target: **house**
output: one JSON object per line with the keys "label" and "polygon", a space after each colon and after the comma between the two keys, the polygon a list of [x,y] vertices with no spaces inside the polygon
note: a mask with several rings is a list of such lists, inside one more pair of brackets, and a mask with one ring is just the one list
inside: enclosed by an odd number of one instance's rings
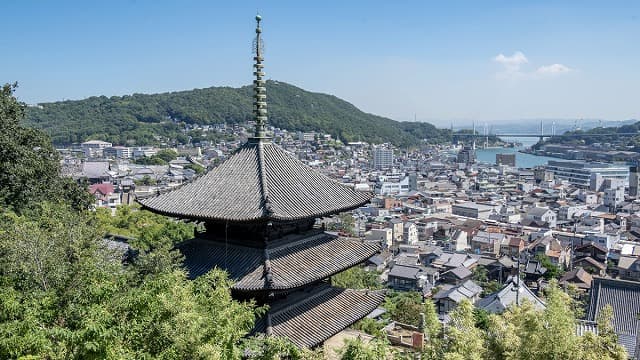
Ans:
{"label": "house", "polygon": [[406,291],[420,291],[424,284],[424,278],[421,278],[422,272],[421,268],[417,266],[411,266],[399,265],[395,264],[388,273],[388,284],[392,289]]}
{"label": "house", "polygon": [[445,283],[454,284],[452,285],[457,285],[471,278],[473,274],[470,270],[463,266],[460,266],[453,269],[446,271],[440,276],[440,280]]}
{"label": "house", "polygon": [[518,263],[508,256],[503,256],[497,260],[492,258],[492,261],[484,265],[487,270],[488,274],[487,275],[489,280],[495,280],[501,283],[505,282],[508,278],[516,275],[518,268]]}
{"label": "house", "polygon": [[597,261],[604,264],[607,260],[608,252],[607,248],[603,246],[596,243],[589,242],[589,243],[582,245],[576,246],[574,249],[574,259],[579,259],[587,257],[590,257]]}
{"label": "house", "polygon": [[568,272],[563,275],[559,280],[559,284],[565,287],[570,284],[574,285],[580,290],[587,292],[591,287],[593,279],[592,275],[581,267],[576,267],[575,269]]}
{"label": "house", "polygon": [[82,165],[82,169],[79,177],[83,177],[87,179],[90,184],[102,183],[110,180],[109,169],[110,171],[110,166],[108,162],[104,161],[85,161]]}
{"label": "house", "polygon": [[519,305],[526,301],[532,304],[535,309],[544,310],[546,306],[543,301],[538,298],[525,284],[524,281],[518,281],[517,279],[513,279],[504,285],[502,289],[479,300],[475,304],[476,308],[481,309],[496,314],[503,313],[510,305],[517,304]]}
{"label": "house", "polygon": [[89,192],[95,197],[96,201],[95,203],[96,207],[106,207],[115,208],[116,206],[121,204],[119,194],[115,193],[113,184],[107,183],[100,184],[94,184],[89,186]]}
{"label": "house", "polygon": [[455,252],[461,252],[466,251],[469,247],[468,235],[467,232],[461,229],[456,229],[453,233],[450,240],[447,244],[448,246],[448,250]]}
{"label": "house", "polygon": [[580,267],[590,274],[598,276],[604,276],[606,272],[607,267],[605,264],[598,261],[590,257],[586,257],[574,261],[573,264],[574,267]]}
{"label": "house", "polygon": [[440,257],[443,253],[442,249],[439,247],[432,247],[428,249],[419,253],[419,260],[422,265],[427,266],[431,265],[436,259],[440,258]]}
{"label": "house", "polygon": [[524,250],[525,246],[524,240],[519,237],[511,237],[507,239],[506,243],[501,245],[500,253],[504,255],[511,256],[518,256]]}
{"label": "house", "polygon": [[569,264],[571,251],[570,248],[563,246],[560,241],[551,236],[545,236],[532,242],[529,246],[531,252],[536,255],[546,255],[553,264],[563,268]]}
{"label": "house", "polygon": [[555,212],[546,207],[531,207],[527,212],[524,217],[523,222],[522,220],[523,225],[527,225],[543,227],[551,228],[555,228],[557,224],[557,216]]}
{"label": "house", "polygon": [[618,338],[618,343],[625,347],[630,359],[636,360],[640,359],[640,343],[638,335],[640,327],[640,319],[638,315],[640,312],[640,283],[629,281],[600,278],[594,278],[590,295],[590,301],[587,320],[593,321],[597,321],[599,313],[605,306],[610,305],[613,309],[613,318],[611,323]]}
{"label": "house", "polygon": [[537,281],[546,273],[547,269],[541,265],[539,261],[535,260],[528,260],[524,270],[525,278],[528,281],[533,281],[533,282]]}
{"label": "house", "polygon": [[636,256],[628,256],[622,255],[618,262],[617,268],[621,279],[640,281],[640,257]]}
{"label": "house", "polygon": [[470,301],[471,303],[475,303],[479,298],[482,291],[481,287],[471,280],[467,280],[459,285],[446,289],[442,289],[433,296],[436,306],[436,308],[439,314],[447,314],[454,309],[455,309],[460,302],[465,299]]}
{"label": "house", "polygon": [[456,268],[460,266],[463,266],[471,270],[477,266],[477,258],[466,254],[454,253],[450,253],[444,252],[436,259],[432,261],[431,265],[434,267],[444,269],[446,270]]}

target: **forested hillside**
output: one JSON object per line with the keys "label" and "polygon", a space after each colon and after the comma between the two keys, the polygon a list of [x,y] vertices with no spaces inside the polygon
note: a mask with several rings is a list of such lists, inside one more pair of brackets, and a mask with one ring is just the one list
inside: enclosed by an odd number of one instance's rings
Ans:
{"label": "forested hillside", "polygon": [[[152,144],[155,134],[175,139],[186,124],[240,123],[251,119],[252,105],[252,87],[246,86],[240,88],[218,87],[149,95],[139,94],[109,97],[103,96],[74,101],[67,101],[41,104],[37,107],[30,107],[27,112],[27,124],[45,130],[57,145],[84,141],[90,138],[107,140],[117,144]],[[377,143],[390,142],[398,146],[415,146],[425,139],[433,144],[451,139],[449,130],[439,129],[428,123],[412,122],[399,122],[386,118],[362,112],[351,104],[334,96],[310,92],[282,82],[267,81],[269,120],[271,124],[282,129],[306,131],[322,131],[349,141],[361,140]]]}

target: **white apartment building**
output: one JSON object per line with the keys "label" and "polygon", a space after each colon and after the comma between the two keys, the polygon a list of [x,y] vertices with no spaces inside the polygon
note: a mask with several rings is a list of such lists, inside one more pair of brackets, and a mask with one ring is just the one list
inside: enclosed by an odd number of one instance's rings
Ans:
{"label": "white apartment building", "polygon": [[389,148],[382,146],[375,146],[373,150],[373,162],[374,168],[379,170],[384,169],[388,169],[392,168],[393,164],[393,150]]}

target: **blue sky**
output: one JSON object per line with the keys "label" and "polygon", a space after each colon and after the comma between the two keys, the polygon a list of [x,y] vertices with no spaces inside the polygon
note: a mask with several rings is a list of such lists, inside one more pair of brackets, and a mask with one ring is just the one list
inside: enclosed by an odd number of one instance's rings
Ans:
{"label": "blue sky", "polygon": [[611,120],[640,119],[640,1],[381,1],[151,1],[20,1],[0,1],[3,29],[0,33],[0,83],[19,81],[18,98],[29,103],[84,98],[90,96],[173,91],[214,86],[239,86],[251,83],[251,49],[256,10],[263,16],[267,78],[288,82],[308,90],[329,93],[345,99],[365,111],[401,120],[422,120],[444,125],[496,120],[597,118]]}

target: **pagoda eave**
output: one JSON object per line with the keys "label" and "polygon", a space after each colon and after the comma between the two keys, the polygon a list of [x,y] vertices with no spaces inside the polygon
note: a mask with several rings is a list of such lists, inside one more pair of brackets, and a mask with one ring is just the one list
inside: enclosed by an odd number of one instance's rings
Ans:
{"label": "pagoda eave", "polygon": [[379,252],[382,246],[377,242],[368,242],[357,239],[344,238],[315,230],[305,234],[288,236],[263,249],[246,247],[231,243],[198,238],[187,241],[178,247],[185,258],[184,264],[190,278],[198,277],[215,267],[228,271],[231,279],[235,282],[231,289],[235,292],[249,293],[293,290],[329,277],[349,268],[364,262]]}
{"label": "pagoda eave", "polygon": [[256,322],[254,333],[265,333],[272,336],[287,338],[296,345],[303,348],[312,348],[321,344],[327,339],[345,329],[370,314],[381,304],[385,296],[384,291],[343,289],[321,284],[314,287],[305,289],[291,294],[285,299],[275,301],[265,315]]}
{"label": "pagoda eave", "polygon": [[347,207],[341,208],[325,212],[302,216],[280,216],[276,215],[270,216],[242,217],[209,217],[196,214],[170,211],[156,208],[151,206],[145,205],[144,200],[138,201],[142,208],[143,209],[162,215],[189,221],[197,221],[211,223],[234,223],[241,224],[264,223],[283,223],[318,218],[326,217],[357,209],[369,203],[370,198],[367,199]]}

